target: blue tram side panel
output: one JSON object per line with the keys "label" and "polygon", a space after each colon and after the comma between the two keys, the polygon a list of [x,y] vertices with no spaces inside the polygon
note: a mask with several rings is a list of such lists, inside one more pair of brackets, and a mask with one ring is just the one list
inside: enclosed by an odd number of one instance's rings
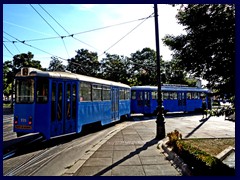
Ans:
{"label": "blue tram side panel", "polygon": [[122,118],[130,116],[130,86],[120,83],[66,72],[51,72],[43,71],[33,68],[22,68],[15,78],[16,86],[16,100],[14,112],[14,130],[17,134],[40,133],[47,139],[72,133],[80,133],[83,125],[98,122],[104,125],[120,120]]}
{"label": "blue tram side panel", "polygon": [[[162,98],[164,109],[164,113],[171,112],[186,112],[199,111],[202,107],[202,102],[203,100],[202,98],[203,96],[207,104],[207,108],[211,110],[211,99],[210,95],[211,91],[207,89],[195,87],[191,87],[180,85],[165,85],[161,87],[162,94]],[[131,113],[152,114],[157,114],[156,109],[158,105],[157,100],[158,96],[157,94],[158,86],[132,86],[131,89]]]}

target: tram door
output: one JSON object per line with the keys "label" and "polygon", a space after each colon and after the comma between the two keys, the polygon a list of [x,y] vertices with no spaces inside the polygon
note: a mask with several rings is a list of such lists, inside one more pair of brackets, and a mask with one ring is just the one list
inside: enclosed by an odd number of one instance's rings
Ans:
{"label": "tram door", "polygon": [[65,119],[64,126],[64,133],[71,133],[76,131],[76,111],[77,103],[76,85],[77,87],[76,83],[72,82],[69,82],[65,83],[65,94],[64,111],[65,109],[64,116],[64,121]]}
{"label": "tram door", "polygon": [[112,119],[113,121],[116,120],[120,119],[119,114],[119,89],[113,87],[111,91],[112,109],[111,107],[112,115]]}
{"label": "tram door", "polygon": [[178,97],[177,95],[178,99],[178,110],[180,111],[184,111],[185,113],[186,109],[186,96],[184,92],[178,92]]}
{"label": "tram door", "polygon": [[68,133],[75,132],[76,128],[76,99],[76,84],[74,83],[62,82],[53,81],[52,83],[51,104],[51,137],[60,135]]}
{"label": "tram door", "polygon": [[150,98],[150,93],[152,92],[148,91],[137,91],[137,104],[139,112],[144,113],[142,114],[147,114],[151,113]]}
{"label": "tram door", "polygon": [[138,112],[143,113],[144,113],[144,91],[138,91],[136,92],[137,102],[137,106]]}

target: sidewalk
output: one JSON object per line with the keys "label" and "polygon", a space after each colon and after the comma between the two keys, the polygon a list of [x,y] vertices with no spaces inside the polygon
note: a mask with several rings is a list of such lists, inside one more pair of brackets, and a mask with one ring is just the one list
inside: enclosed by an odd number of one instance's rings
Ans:
{"label": "sidewalk", "polygon": [[[159,141],[155,139],[156,133],[156,124],[155,120],[145,120],[140,118],[139,122],[133,122],[133,124],[128,126],[102,142],[99,146],[92,149],[89,156],[78,160],[63,176],[142,176],[183,176],[175,167],[166,157],[161,150],[157,148]],[[165,123],[166,134],[176,129],[178,129],[182,134],[184,138],[214,138],[235,137],[235,122],[225,121],[224,117],[212,117],[203,122],[201,119],[201,115],[194,115],[196,116],[182,117],[169,117],[165,118],[166,124]],[[139,120],[135,118],[135,121]],[[235,157],[234,162],[235,164]]]}
{"label": "sidewalk", "polygon": [[157,148],[158,142],[155,138],[155,121],[151,121],[147,122],[140,122],[129,126],[117,133],[112,137],[95,152],[76,172],[73,176],[179,176],[180,174]]}

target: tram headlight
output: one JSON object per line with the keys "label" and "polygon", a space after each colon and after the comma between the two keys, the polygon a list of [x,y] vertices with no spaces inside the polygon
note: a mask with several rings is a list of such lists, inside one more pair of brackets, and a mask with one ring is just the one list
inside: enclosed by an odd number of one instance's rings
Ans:
{"label": "tram headlight", "polygon": [[29,116],[28,123],[30,125],[32,125],[32,116]]}
{"label": "tram headlight", "polygon": [[14,116],[14,124],[18,124],[18,116]]}

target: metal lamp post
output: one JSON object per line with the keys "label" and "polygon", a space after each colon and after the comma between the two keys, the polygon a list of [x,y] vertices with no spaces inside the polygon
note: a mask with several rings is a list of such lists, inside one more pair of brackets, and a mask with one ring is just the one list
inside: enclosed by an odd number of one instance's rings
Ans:
{"label": "metal lamp post", "polygon": [[157,74],[158,92],[158,106],[157,111],[156,128],[156,139],[161,139],[165,138],[165,124],[163,112],[164,109],[162,105],[161,85],[161,81],[160,64],[160,54],[159,41],[159,37],[158,20],[158,13],[157,4],[154,4],[155,23],[155,27],[156,43],[156,48],[157,66]]}

